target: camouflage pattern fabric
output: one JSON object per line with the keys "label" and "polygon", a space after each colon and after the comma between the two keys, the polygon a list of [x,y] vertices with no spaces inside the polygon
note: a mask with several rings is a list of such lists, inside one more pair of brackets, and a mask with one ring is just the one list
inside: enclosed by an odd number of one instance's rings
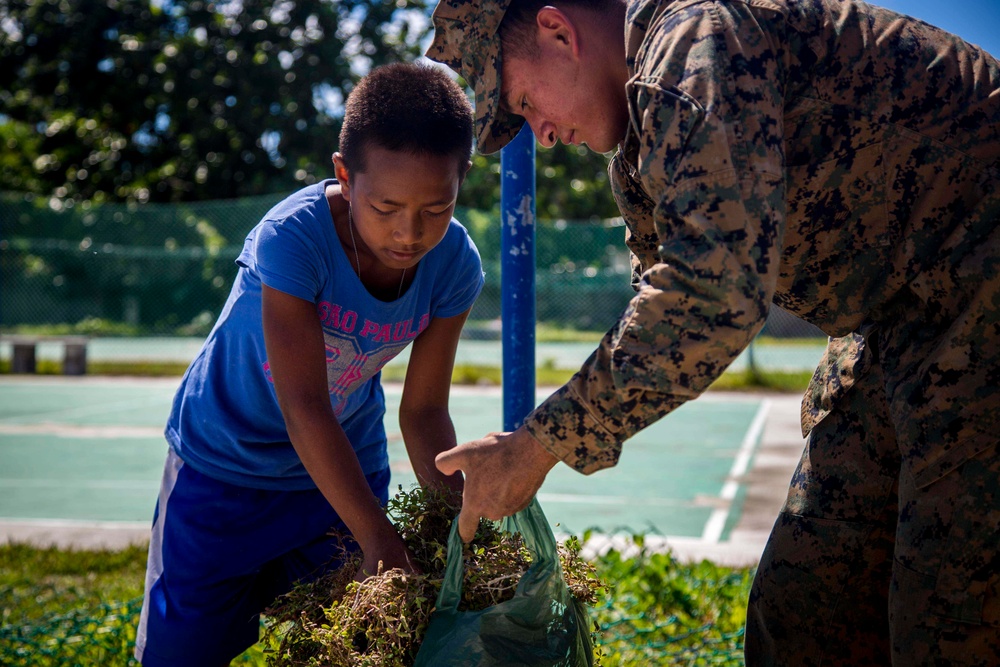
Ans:
{"label": "camouflage pattern fabric", "polygon": [[[636,296],[578,373],[527,417],[525,427],[551,452],[584,474],[616,464],[625,439],[708,388],[762,328],[772,301],[819,327],[832,339],[802,403],[802,426],[809,443],[755,581],[746,637],[748,664],[1000,664],[1000,544],[1000,175],[1000,65],[990,54],[928,24],[854,0],[631,0],[625,25],[630,125],[608,171],[626,225]],[[497,6],[497,0],[445,0],[464,6]]]}
{"label": "camouflage pattern fabric", "polygon": [[747,614],[746,665],[818,666],[822,664],[858,667],[889,665],[1000,665],[1000,455],[995,447],[987,449],[927,486],[919,487],[912,475],[900,472],[902,461],[884,388],[886,380],[878,360],[870,359],[868,371],[811,431],[782,512],[776,522],[755,577]]}
{"label": "camouflage pattern fabric", "polygon": [[[773,0],[746,2],[648,0],[629,4],[625,43],[632,75],[627,87],[631,125],[609,169],[634,258],[636,295],[619,322],[576,376],[529,416],[525,426],[554,454],[586,474],[616,463],[623,440],[709,387],[760,330],[772,300],[836,338],[810,389],[804,410],[806,432],[866,368],[863,336],[903,317],[952,340],[926,344],[933,356],[910,368],[917,376],[891,381],[894,423],[909,431],[914,473],[926,484],[988,445],[978,434],[990,432],[1000,419],[1000,268],[996,232],[1000,211],[1000,65],[991,55],[927,24],[858,2]],[[946,332],[961,317],[964,331]]]}
{"label": "camouflage pattern fabric", "polygon": [[891,665],[887,610],[898,509],[897,500],[900,457],[890,422],[878,364],[869,363],[870,372],[843,394],[812,431],[797,469],[792,478],[788,498],[774,526],[754,580],[748,609],[745,648],[747,665],[790,665],[812,667],[822,664],[861,667]]}
{"label": "camouflage pattern fabric", "polygon": [[436,28],[435,37],[427,52],[428,57],[462,73],[475,92],[476,124],[475,132],[479,149],[487,154],[495,152],[515,137],[524,123],[523,118],[507,113],[500,104],[501,92],[498,74],[501,69],[501,52],[499,40],[496,36],[504,14],[511,0],[490,0],[480,3],[473,3],[466,0],[442,0],[435,9],[431,18]]}

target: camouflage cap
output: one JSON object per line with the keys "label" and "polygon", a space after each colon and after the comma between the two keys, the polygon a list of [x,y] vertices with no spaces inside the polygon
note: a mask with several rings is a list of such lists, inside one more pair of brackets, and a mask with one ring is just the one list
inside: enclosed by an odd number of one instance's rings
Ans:
{"label": "camouflage cap", "polygon": [[430,59],[447,65],[459,73],[473,88],[475,95],[477,145],[482,154],[490,154],[499,150],[516,136],[525,121],[522,117],[505,112],[501,106],[501,54],[499,28],[504,15],[512,0],[440,0],[432,16],[436,36],[425,54]]}

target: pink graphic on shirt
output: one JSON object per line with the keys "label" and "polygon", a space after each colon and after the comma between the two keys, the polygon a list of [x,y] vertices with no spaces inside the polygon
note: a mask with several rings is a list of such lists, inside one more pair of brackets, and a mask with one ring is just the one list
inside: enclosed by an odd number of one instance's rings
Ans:
{"label": "pink graphic on shirt", "polygon": [[349,392],[352,385],[364,379],[364,368],[368,359],[368,355],[359,354],[354,357],[346,368],[339,376],[331,387],[330,393],[340,396],[346,395]]}
{"label": "pink graphic on shirt", "polygon": [[[429,314],[422,315],[414,327],[414,318],[387,323],[375,322],[366,318],[358,329],[359,317],[357,312],[324,301],[317,304],[317,310],[324,333],[326,366],[329,392],[338,402],[337,413],[343,410],[342,399],[360,385],[374,376],[429,325]],[[268,381],[272,382],[269,363],[265,361],[263,368]],[[362,349],[363,342],[367,349]]]}
{"label": "pink graphic on shirt", "polygon": [[344,311],[340,305],[332,304],[324,301],[317,304],[317,310],[322,324],[324,328],[330,328],[342,331],[346,333],[353,333],[357,323],[358,315],[355,311],[349,310]]}
{"label": "pink graphic on shirt", "polygon": [[[359,317],[357,313],[335,304],[321,302],[317,308],[323,328],[327,351],[327,372],[331,396],[341,398],[352,392],[357,386],[373,377],[429,325],[429,314],[425,314],[416,321],[412,318],[386,323]],[[330,350],[336,350],[335,356]]]}

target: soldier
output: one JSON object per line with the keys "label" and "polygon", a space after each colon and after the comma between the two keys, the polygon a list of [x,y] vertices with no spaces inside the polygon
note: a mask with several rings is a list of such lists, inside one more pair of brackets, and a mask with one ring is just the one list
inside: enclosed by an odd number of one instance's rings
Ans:
{"label": "soldier", "polygon": [[476,90],[478,148],[487,153],[499,150],[527,121],[540,144],[585,143],[596,152],[616,150],[608,171],[627,229],[636,296],[579,372],[542,404],[512,434],[493,434],[437,456],[442,472],[467,475],[460,532],[469,539],[480,517],[499,518],[525,505],[558,460],[586,474],[616,463],[623,440],[705,390],[753,339],[773,302],[818,326],[833,337],[803,401],[802,424],[808,442],[752,586],[745,652],[748,664],[1000,664],[1000,455],[1000,228],[1000,64],[985,51],[920,21],[852,0],[442,0],[434,12],[435,38],[427,55],[458,70]]}

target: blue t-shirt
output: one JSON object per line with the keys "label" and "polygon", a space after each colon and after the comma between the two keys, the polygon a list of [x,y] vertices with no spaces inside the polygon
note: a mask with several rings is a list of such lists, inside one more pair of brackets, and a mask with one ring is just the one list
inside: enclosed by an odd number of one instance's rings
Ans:
{"label": "blue t-shirt", "polygon": [[315,488],[290,441],[270,376],[263,335],[261,308],[261,284],[314,303],[324,332],[330,400],[366,474],[388,467],[383,416],[386,409],[379,371],[435,319],[463,314],[476,300],[484,281],[480,257],[465,228],[453,219],[442,241],[420,260],[408,291],[393,302],[383,302],[369,294],[356,274],[337,235],[325,191],[331,180],[301,189],[275,206],[246,238],[235,283],[216,324],[181,381],[166,428],[167,440],[183,461],[204,474],[230,483],[256,488],[294,490]]}

